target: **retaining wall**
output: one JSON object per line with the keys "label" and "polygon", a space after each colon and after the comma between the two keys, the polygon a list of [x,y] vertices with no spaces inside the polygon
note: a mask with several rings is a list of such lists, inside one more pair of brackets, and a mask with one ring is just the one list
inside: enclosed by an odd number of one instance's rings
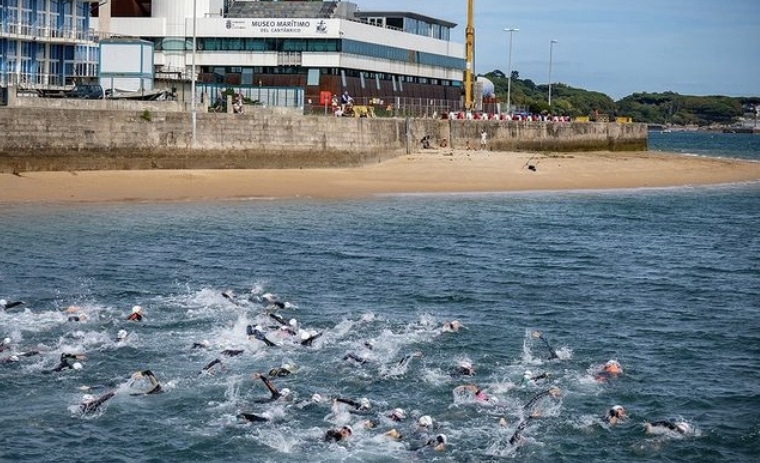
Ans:
{"label": "retaining wall", "polygon": [[295,168],[353,166],[376,162],[420,149],[419,139],[429,134],[435,147],[444,137],[449,147],[465,148],[468,142],[477,149],[481,130],[485,129],[489,135],[489,148],[493,150],[569,151],[586,150],[646,150],[647,132],[645,124],[558,123],[503,121],[484,121],[375,118],[338,118],[330,116],[307,116],[285,113],[268,108],[256,108],[243,115],[204,113],[197,113],[195,149],[192,142],[192,121],[190,113],[5,107],[0,109],[0,172],[46,170],[249,168]]}

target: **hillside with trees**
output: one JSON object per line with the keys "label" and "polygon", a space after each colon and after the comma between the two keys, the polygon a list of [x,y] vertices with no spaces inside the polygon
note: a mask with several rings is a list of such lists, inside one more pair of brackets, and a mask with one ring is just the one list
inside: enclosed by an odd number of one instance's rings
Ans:
{"label": "hillside with trees", "polygon": [[[593,118],[598,114],[605,114],[611,117],[631,117],[634,121],[652,124],[673,125],[689,125],[704,126],[733,124],[760,105],[760,97],[696,96],[681,95],[673,92],[655,93],[634,93],[616,102],[604,93],[575,88],[561,83],[552,83],[552,109],[548,104],[548,85],[538,85],[529,79],[521,79],[518,71],[512,71],[511,94],[512,104],[530,113],[551,113],[573,117],[586,116]],[[498,69],[483,75],[494,83],[496,97],[499,101],[506,102],[508,82],[507,76]]]}

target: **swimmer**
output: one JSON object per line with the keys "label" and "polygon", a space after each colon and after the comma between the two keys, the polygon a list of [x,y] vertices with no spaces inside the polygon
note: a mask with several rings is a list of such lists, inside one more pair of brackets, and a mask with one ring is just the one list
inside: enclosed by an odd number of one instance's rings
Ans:
{"label": "swimmer", "polygon": [[4,358],[0,359],[0,363],[14,363],[19,362],[22,357],[28,357],[40,354],[40,352],[36,350],[24,352],[14,354]]}
{"label": "swimmer", "polygon": [[343,358],[344,361],[349,360],[351,360],[357,363],[362,365],[367,364],[368,360],[363,358],[356,354],[352,353],[347,353]]}
{"label": "swimmer", "polygon": [[314,340],[315,340],[322,336],[324,332],[319,332],[314,334],[310,334],[310,333],[306,331],[302,331],[301,336],[301,340],[300,344],[304,346],[311,347]]}
{"label": "swimmer", "polygon": [[523,410],[527,411],[531,411],[536,405],[539,401],[546,397],[551,397],[556,399],[560,394],[561,390],[557,387],[552,387],[536,395],[525,404]]}
{"label": "swimmer", "polygon": [[451,372],[450,376],[454,377],[463,376],[471,376],[475,374],[474,368],[470,362],[466,361],[460,361],[455,369]]}
{"label": "swimmer", "polygon": [[357,401],[352,399],[344,398],[339,397],[339,398],[334,399],[334,403],[338,403],[347,405],[353,408],[352,412],[365,412],[371,410],[371,404],[368,398],[362,398]]}
{"label": "swimmer", "polygon": [[258,340],[264,342],[267,346],[272,347],[276,347],[277,345],[268,339],[263,332],[260,325],[253,326],[249,325],[246,327],[246,331],[249,338],[253,337]]}
{"label": "swimmer", "polygon": [[393,440],[398,441],[402,439],[403,438],[402,434],[396,429],[394,428],[390,430],[383,434]]}
{"label": "swimmer", "polygon": [[236,349],[226,349],[222,351],[221,350],[221,354],[229,357],[233,357],[241,355],[244,353],[244,350]]}
{"label": "swimmer", "polygon": [[621,421],[626,417],[626,413],[623,407],[619,405],[615,405],[609,409],[607,415],[605,415],[604,419],[610,426],[614,426],[620,421]]}
{"label": "swimmer", "polygon": [[418,431],[428,430],[432,428],[434,423],[432,418],[428,415],[423,415],[417,420]]}
{"label": "swimmer", "polygon": [[668,431],[676,432],[683,435],[688,433],[691,429],[690,425],[686,422],[662,421],[657,421],[653,422],[649,422],[645,423],[644,427],[646,434],[661,434]]}
{"label": "swimmer", "polygon": [[221,361],[221,360],[217,358],[212,361],[205,366],[204,366],[202,370],[199,374],[201,375],[205,374],[210,375],[214,375],[215,371],[215,367],[219,367],[220,370],[225,370],[225,365]]}
{"label": "swimmer", "polygon": [[616,378],[623,373],[622,365],[616,360],[610,360],[605,363],[600,372],[599,371],[595,377],[596,381],[603,382]]}
{"label": "swimmer", "polygon": [[269,316],[279,323],[281,326],[280,328],[282,332],[294,336],[298,334],[297,325],[297,320],[294,318],[288,321],[279,315],[275,313],[270,313]]}
{"label": "swimmer", "polygon": [[80,412],[84,414],[92,413],[96,411],[108,400],[115,396],[116,392],[114,391],[110,391],[98,397],[97,398],[89,394],[85,394],[82,398],[79,408]]}
{"label": "swimmer", "polygon": [[116,342],[125,342],[128,336],[128,332],[125,330],[122,329],[118,331],[117,336]]}
{"label": "swimmer", "polygon": [[132,307],[131,313],[127,318],[128,321],[143,321],[144,316],[142,312],[143,310],[141,306],[136,305]]}
{"label": "swimmer", "polygon": [[518,444],[521,444],[524,440],[522,433],[525,429],[538,415],[531,415],[520,423],[511,437],[509,441],[510,445],[514,446]]}
{"label": "swimmer", "polygon": [[285,363],[281,367],[273,368],[268,372],[269,377],[283,377],[288,376],[295,371],[295,367],[293,364]]}
{"label": "swimmer", "polygon": [[0,343],[0,352],[2,352],[6,350],[9,350],[12,342],[12,338],[6,337]]}
{"label": "swimmer", "polygon": [[452,320],[454,321],[448,321],[443,324],[442,328],[442,332],[458,332],[461,327],[461,322],[457,320]]}
{"label": "swimmer", "polygon": [[481,402],[487,402],[490,400],[486,393],[476,385],[472,384],[457,386],[454,390],[454,394],[460,395],[466,392],[470,393],[476,401]]}
{"label": "swimmer", "polygon": [[248,422],[267,422],[271,420],[271,419],[266,412],[261,414],[257,414],[253,413],[244,412],[237,415],[238,419]]}
{"label": "swimmer", "polygon": [[61,353],[59,364],[51,370],[46,370],[45,373],[58,372],[67,369],[71,369],[78,370],[83,368],[83,367],[79,360],[85,360],[86,356],[79,354]]}
{"label": "swimmer", "polygon": [[406,411],[401,408],[397,408],[393,410],[392,410],[390,414],[386,416],[392,421],[396,422],[400,422],[406,419]]}
{"label": "swimmer", "polygon": [[415,358],[419,358],[423,357],[423,353],[419,351],[414,352],[405,356],[400,360],[398,361],[396,366],[399,368],[406,368],[411,361]]}
{"label": "swimmer", "polygon": [[332,429],[327,431],[324,437],[324,441],[329,442],[337,442],[347,440],[353,433],[353,429],[349,426],[344,426],[338,429]]}
{"label": "swimmer", "polygon": [[444,451],[446,447],[447,441],[447,437],[443,434],[438,434],[435,438],[428,441],[426,445],[432,448],[436,451]]}
{"label": "swimmer", "polygon": [[275,401],[281,398],[285,399],[290,396],[291,392],[288,388],[284,388],[280,392],[269,379],[259,373],[255,373],[252,375],[253,379],[261,379],[262,381],[269,391],[271,395],[269,398],[256,400],[257,403],[263,403]]}
{"label": "swimmer", "polygon": [[25,302],[23,301],[10,301],[10,302],[4,299],[0,299],[0,307],[4,310],[6,310],[14,308],[25,304]]}
{"label": "swimmer", "polygon": [[135,381],[140,380],[144,378],[149,381],[150,387],[146,392],[131,393],[129,394],[133,396],[140,395],[147,395],[159,393],[163,392],[161,386],[159,382],[151,370],[144,370],[133,373],[131,381],[132,383]]}
{"label": "swimmer", "polygon": [[203,340],[199,342],[194,342],[192,345],[192,349],[204,349],[209,348],[210,344],[208,340]]}
{"label": "swimmer", "polygon": [[69,314],[68,319],[66,319],[70,322],[79,322],[86,321],[88,317],[84,314],[79,306],[72,305],[63,310],[65,313]]}
{"label": "swimmer", "polygon": [[533,338],[539,339],[543,342],[549,352],[549,360],[557,359],[559,358],[556,351],[550,344],[547,339],[543,337],[543,333],[539,331],[533,331],[531,334]]}
{"label": "swimmer", "polygon": [[239,304],[233,297],[232,293],[230,292],[223,292],[221,293],[223,297],[232,303],[237,306],[239,306]]}
{"label": "swimmer", "polygon": [[551,375],[548,373],[542,373],[534,376],[530,371],[526,370],[523,375],[521,385],[523,387],[527,386],[531,383],[539,380],[548,379]]}

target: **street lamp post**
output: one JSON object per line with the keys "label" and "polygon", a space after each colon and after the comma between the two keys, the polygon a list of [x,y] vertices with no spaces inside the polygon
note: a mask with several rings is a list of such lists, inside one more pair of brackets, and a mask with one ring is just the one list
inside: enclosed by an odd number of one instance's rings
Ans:
{"label": "street lamp post", "polygon": [[191,76],[191,109],[192,131],[192,147],[195,149],[197,141],[197,121],[196,98],[196,47],[197,37],[196,33],[197,13],[197,0],[193,0],[193,26],[192,31],[193,35],[192,40],[192,53]]}
{"label": "street lamp post", "polygon": [[520,30],[517,28],[506,28],[503,30],[509,33],[508,58],[508,81],[507,110],[508,114],[512,114],[511,105],[511,89],[512,59],[512,45],[513,33]]}
{"label": "street lamp post", "polygon": [[551,111],[552,99],[552,72],[553,50],[553,45],[559,42],[553,38],[550,42],[549,65],[549,73],[548,96],[548,104]]}

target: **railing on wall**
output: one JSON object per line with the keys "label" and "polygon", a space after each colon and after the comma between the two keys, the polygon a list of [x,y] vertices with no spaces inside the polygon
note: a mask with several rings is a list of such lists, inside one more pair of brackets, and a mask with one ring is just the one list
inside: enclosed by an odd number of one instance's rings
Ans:
{"label": "railing on wall", "polygon": [[297,87],[275,87],[241,86],[234,86],[222,84],[211,84],[203,83],[198,85],[199,92],[207,96],[205,103],[209,106],[214,105],[218,95],[231,89],[236,93],[241,93],[245,99],[260,105],[269,107],[304,108],[304,89]]}

